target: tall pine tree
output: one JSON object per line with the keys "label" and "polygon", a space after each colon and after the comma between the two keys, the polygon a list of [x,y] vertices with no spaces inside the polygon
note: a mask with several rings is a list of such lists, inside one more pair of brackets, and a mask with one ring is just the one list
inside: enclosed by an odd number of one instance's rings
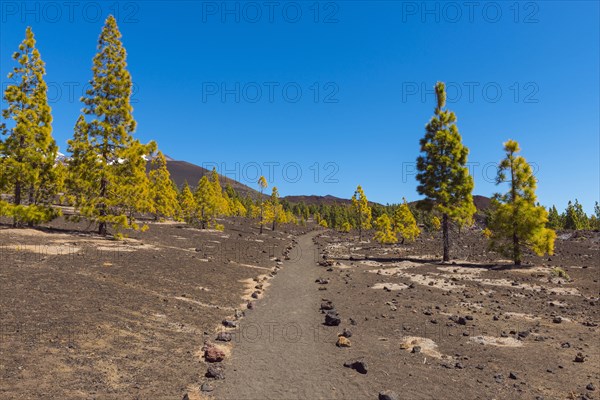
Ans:
{"label": "tall pine tree", "polygon": [[52,117],[47,95],[48,87],[44,80],[45,65],[36,46],[36,42],[32,29],[28,27],[23,41],[12,57],[18,64],[7,76],[13,83],[9,84],[4,93],[4,99],[8,107],[2,111],[2,117],[11,122],[0,124],[0,131],[6,138],[0,142],[0,192],[11,192],[13,201],[0,206],[2,213],[13,217],[14,226],[20,226],[25,222],[31,226],[35,224],[48,221],[60,214],[52,207],[53,201],[60,189],[62,179],[61,168],[56,168],[55,164],[58,148],[52,136]]}
{"label": "tall pine tree", "polygon": [[262,234],[263,232],[263,227],[265,222],[264,213],[264,200],[263,195],[264,191],[268,186],[266,179],[262,175],[257,182],[260,192],[260,232],[258,233]]}
{"label": "tall pine tree", "polygon": [[555,230],[562,229],[563,225],[563,222],[561,217],[556,207],[553,205],[548,211],[548,220],[547,227]]}
{"label": "tall pine tree", "polygon": [[150,189],[152,203],[152,210],[156,221],[160,218],[174,218],[178,213],[178,193],[176,187],[171,179],[170,174],[167,168],[167,163],[163,153],[159,151],[157,155],[151,160],[151,169],[149,173]]}
{"label": "tall pine tree", "polygon": [[380,215],[375,222],[375,225],[377,229],[375,233],[375,238],[379,243],[384,244],[392,244],[397,243],[398,239],[396,234],[392,226],[392,222],[388,215],[384,213],[385,214]]}
{"label": "tall pine tree", "polygon": [[511,257],[515,265],[521,265],[523,247],[529,248],[539,255],[546,253],[553,254],[554,244],[556,233],[551,229],[545,228],[548,221],[548,214],[545,208],[536,204],[536,198],[535,191],[537,183],[530,166],[523,157],[516,154],[521,150],[516,141],[510,140],[503,145],[507,156],[501,162],[498,168],[496,184],[509,183],[509,191],[504,194],[496,194],[492,200],[490,217],[488,227],[491,232],[490,241],[491,248],[499,251],[503,254]]}
{"label": "tall pine tree", "polygon": [[281,217],[283,213],[283,210],[279,200],[279,193],[277,187],[274,186],[272,189],[272,193],[270,199],[270,207],[272,207],[272,212],[273,216],[272,221],[272,231],[275,231],[277,222],[281,222]]}
{"label": "tall pine tree", "polygon": [[98,51],[93,60],[93,75],[90,86],[82,100],[85,106],[83,110],[84,114],[91,117],[90,121],[80,118],[77,124],[74,137],[69,143],[69,149],[73,155],[69,165],[69,182],[85,182],[85,191],[79,194],[80,188],[71,185],[70,190],[77,211],[83,216],[98,224],[98,233],[106,236],[109,223],[117,229],[138,227],[132,222],[133,213],[147,211],[150,203],[144,156],[150,154],[155,147],[153,143],[144,146],[131,136],[136,127],[131,104],[132,86],[131,76],[127,69],[126,54],[115,18],[111,15],[107,19],[101,33],[97,47]]}
{"label": "tall pine tree", "polygon": [[361,186],[359,184],[351,200],[352,201],[352,205],[356,220],[356,226],[359,231],[359,241],[362,241],[362,236],[363,230],[367,230],[371,228],[372,215],[371,208],[368,203],[368,200]]}
{"label": "tall pine tree", "polygon": [[569,201],[566,209],[564,215],[564,229],[580,230],[584,230],[589,229],[589,223],[588,218],[586,214],[583,209],[582,205],[575,198],[575,204]]}
{"label": "tall pine tree", "polygon": [[420,230],[418,226],[415,218],[409,207],[409,206],[405,199],[403,199],[403,203],[395,210],[393,217],[393,224],[394,232],[400,234],[402,238],[402,245],[407,238],[410,241],[415,240],[420,234]]}
{"label": "tall pine tree", "polygon": [[468,149],[463,145],[461,136],[456,125],[456,115],[451,111],[445,109],[446,101],[445,85],[439,81],[435,87],[437,102],[433,117],[427,125],[425,135],[420,141],[420,149],[423,154],[417,158],[417,179],[419,183],[417,190],[419,194],[426,196],[426,203],[442,215],[443,249],[443,261],[450,261],[450,240],[449,236],[450,224],[452,220],[464,221],[469,219],[476,211],[473,201],[472,192],[474,184],[466,166],[468,153]]}

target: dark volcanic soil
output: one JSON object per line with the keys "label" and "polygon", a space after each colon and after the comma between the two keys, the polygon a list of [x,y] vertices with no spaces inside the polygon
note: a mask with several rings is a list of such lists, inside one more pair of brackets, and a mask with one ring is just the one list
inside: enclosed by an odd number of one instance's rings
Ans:
{"label": "dark volcanic soil", "polygon": [[[368,243],[357,243],[355,237],[326,232],[318,240],[320,250],[331,266],[320,266],[323,276],[329,280],[327,294],[342,317],[342,326],[352,329],[352,347],[347,352],[348,358],[364,356],[371,367],[368,382],[374,399],[379,390],[390,389],[410,399],[432,398],[476,399],[481,398],[510,399],[518,398],[537,399],[597,398],[600,379],[599,310],[600,234],[594,232],[558,235],[555,256],[543,258],[528,255],[526,266],[516,269],[496,254],[485,251],[485,241],[479,233],[467,232],[454,243],[453,255],[457,260],[449,264],[439,263],[439,239],[426,236],[414,243],[389,247]],[[561,266],[569,275],[571,280],[557,278],[551,272],[554,266]]]}
{"label": "dark volcanic soil", "polygon": [[[153,224],[148,232],[136,234],[124,241],[112,241],[83,232],[85,227],[54,223],[52,229],[18,230],[0,226],[0,399],[180,399],[185,396],[189,399],[377,399],[380,392],[389,389],[405,399],[562,399],[599,398],[600,389],[600,289],[599,278],[600,234],[592,232],[559,234],[555,256],[542,258],[528,255],[524,266],[516,269],[495,253],[485,251],[486,243],[480,232],[468,231],[454,241],[452,264],[440,264],[439,238],[425,235],[414,243],[384,247],[369,240],[358,243],[357,236],[325,230],[304,235],[299,228],[288,227],[260,235],[242,219],[225,221],[225,232],[201,231],[176,224]],[[570,277],[557,277],[552,268],[561,267]],[[224,358],[223,362],[208,363],[205,355]],[[232,337],[230,342],[216,341],[218,335]],[[335,308],[326,321],[325,311],[320,308]],[[346,329],[348,338],[337,338]],[[210,366],[213,377],[204,376]]]}
{"label": "dark volcanic soil", "polygon": [[181,399],[189,385],[197,384],[201,368],[201,348],[206,335],[211,336],[223,318],[230,316],[245,303],[242,297],[255,285],[251,278],[268,275],[276,264],[274,260],[292,241],[292,235],[282,231],[260,235],[243,220],[225,221],[225,232],[199,230],[172,223],[152,224],[147,232],[135,234],[124,241],[107,240],[81,231],[86,227],[58,222],[52,224],[52,229],[11,229],[6,225],[0,227],[0,399]]}

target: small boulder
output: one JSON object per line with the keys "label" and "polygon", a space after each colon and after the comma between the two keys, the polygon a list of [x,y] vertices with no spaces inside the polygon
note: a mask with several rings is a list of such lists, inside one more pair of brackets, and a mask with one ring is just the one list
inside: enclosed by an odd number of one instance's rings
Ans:
{"label": "small boulder", "polygon": [[394,392],[389,390],[386,390],[379,393],[378,398],[380,400],[399,400],[399,399],[398,395]]}
{"label": "small boulder", "polygon": [[229,342],[232,340],[232,336],[231,333],[227,332],[219,332],[215,340],[223,342]]}
{"label": "small boulder", "polygon": [[351,343],[350,340],[343,336],[338,336],[338,341],[337,339],[336,346],[339,347],[351,347]]}
{"label": "small boulder", "polygon": [[225,355],[224,351],[212,344],[207,344],[204,348],[204,352],[205,360],[211,363],[224,361]]}
{"label": "small boulder", "polygon": [[325,316],[325,325],[330,326],[336,326],[340,325],[341,321],[341,319],[336,311],[329,311]]}
{"label": "small boulder", "polygon": [[591,391],[595,391],[596,389],[595,385],[593,383],[589,383],[586,387],[587,390]]}
{"label": "small boulder", "polygon": [[209,378],[220,380],[225,379],[223,368],[217,365],[209,365],[207,371],[205,375],[208,379]]}
{"label": "small boulder", "polygon": [[361,360],[351,360],[344,363],[344,367],[350,368],[353,369],[362,374],[367,374],[368,368],[366,362],[365,362]]}
{"label": "small boulder", "polygon": [[232,328],[237,326],[237,323],[235,321],[226,319],[222,321],[222,323],[225,327]]}
{"label": "small boulder", "polygon": [[212,392],[214,389],[215,388],[211,385],[207,383],[203,383],[201,386],[201,391],[204,392]]}

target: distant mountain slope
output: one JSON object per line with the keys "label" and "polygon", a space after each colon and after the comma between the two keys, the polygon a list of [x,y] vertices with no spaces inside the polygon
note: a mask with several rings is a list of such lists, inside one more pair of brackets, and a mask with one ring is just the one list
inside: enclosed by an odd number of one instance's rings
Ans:
{"label": "distant mountain slope", "polygon": [[350,204],[352,200],[337,197],[330,195],[321,196],[315,195],[292,195],[290,196],[285,196],[284,199],[291,203],[304,203],[308,205],[313,204],[318,205],[325,204],[323,205],[340,204]]}
{"label": "distant mountain slope", "polygon": [[[205,175],[210,173],[210,171],[197,165],[184,161],[177,161],[167,156],[167,168],[171,175],[171,177],[178,187],[182,187],[186,180],[191,187],[195,187],[200,179]],[[344,205],[351,204],[351,200],[329,195],[320,196],[318,195],[289,195],[281,198],[293,204],[296,203],[304,203],[308,205],[328,205],[337,204]],[[242,197],[248,195],[253,198],[258,198],[260,192],[248,186],[230,178],[220,175],[220,181],[223,188],[229,183]],[[473,196],[475,205],[479,213],[485,211],[490,205],[490,198],[478,195]],[[267,192],[264,196],[268,196]],[[417,203],[418,201],[410,203]]]}
{"label": "distant mountain slope", "polygon": [[[172,179],[178,187],[182,187],[186,181],[191,187],[195,187],[200,179],[211,172],[205,168],[199,166],[185,161],[176,161],[168,158],[167,167]],[[257,191],[237,181],[224,176],[220,175],[220,183],[224,189],[228,183],[236,192],[242,196],[248,195],[254,198],[260,195]]]}

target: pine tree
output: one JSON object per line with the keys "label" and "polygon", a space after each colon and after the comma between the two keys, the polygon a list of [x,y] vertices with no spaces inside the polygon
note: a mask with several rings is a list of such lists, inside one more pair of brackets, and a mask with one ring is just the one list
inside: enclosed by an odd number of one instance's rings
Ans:
{"label": "pine tree", "polygon": [[[124,147],[120,153],[120,159],[115,165],[115,170],[116,174],[119,178],[120,185],[114,190],[115,198],[119,198],[119,203],[115,202],[127,215],[129,227],[136,230],[141,228],[135,221],[134,217],[136,213],[152,213],[154,205],[147,169],[147,157],[156,151],[156,145],[153,141],[146,145],[142,145],[138,140],[131,140],[129,145]],[[142,230],[148,226],[142,226]]]}
{"label": "pine tree", "polygon": [[211,183],[213,187],[213,191],[215,206],[214,204],[216,216],[230,215],[229,204],[221,186],[219,175],[214,167],[211,172],[210,179]]}
{"label": "pine tree", "polygon": [[594,208],[594,214],[590,222],[592,226],[591,225],[591,229],[600,230],[600,205],[596,200]]}
{"label": "pine tree", "polygon": [[375,223],[377,230],[375,234],[375,238],[379,243],[384,244],[390,244],[397,243],[398,239],[396,234],[392,228],[392,222],[388,215],[384,213],[378,217]]}
{"label": "pine tree", "polygon": [[536,204],[536,198],[535,191],[537,183],[530,166],[522,156],[518,156],[520,149],[516,141],[510,140],[503,145],[507,156],[501,162],[498,168],[496,183],[501,184],[505,182],[509,182],[509,191],[505,194],[496,194],[492,200],[492,209],[488,228],[491,232],[490,242],[491,248],[511,257],[515,265],[521,265],[523,247],[529,248],[539,255],[547,254],[553,254],[554,244],[556,235],[553,230],[546,228],[548,217],[546,209]]}
{"label": "pine tree", "polygon": [[180,219],[187,223],[191,225],[196,223],[197,219],[197,206],[196,201],[188,183],[186,181],[183,186],[182,190],[179,192],[178,199],[179,211]]}
{"label": "pine tree", "polygon": [[589,229],[589,223],[588,218],[581,205],[576,198],[574,204],[569,200],[567,208],[565,211],[564,225],[565,229],[580,230],[584,230]]}
{"label": "pine tree", "polygon": [[359,241],[363,240],[362,239],[362,234],[363,230],[371,229],[371,222],[372,218],[371,209],[368,203],[368,200],[361,186],[359,185],[356,190],[351,200],[354,213],[356,217],[357,223],[357,227],[359,231]]}
{"label": "pine tree", "polygon": [[547,227],[550,229],[556,230],[561,229],[563,228],[563,224],[562,219],[555,206],[554,205],[549,209],[548,214],[548,220]]}
{"label": "pine tree", "polygon": [[98,51],[93,60],[93,75],[90,86],[82,100],[84,104],[83,113],[92,117],[91,122],[81,118],[77,124],[74,137],[68,144],[73,155],[69,165],[70,182],[86,182],[85,191],[80,194],[78,186],[70,187],[71,196],[76,200],[75,207],[82,216],[98,224],[98,233],[106,236],[109,223],[116,229],[138,227],[131,221],[133,212],[146,212],[150,202],[147,181],[143,176],[145,172],[145,161],[142,157],[151,153],[155,144],[143,145],[131,136],[136,127],[130,100],[132,92],[132,79],[127,69],[126,52],[121,42],[121,36],[115,18],[111,15],[107,19],[101,33],[97,47]]}
{"label": "pine tree", "polygon": [[402,244],[406,240],[412,241],[416,239],[420,234],[420,229],[418,228],[416,220],[407,203],[405,199],[403,199],[403,203],[398,207],[394,213],[393,218],[393,229],[395,233],[399,233],[402,237]]}
{"label": "pine tree", "polygon": [[281,222],[282,207],[279,201],[279,193],[277,187],[273,186],[272,193],[270,199],[270,205],[272,208],[273,217],[272,222],[272,231],[275,231],[276,227],[276,223]]}
{"label": "pine tree", "polygon": [[340,228],[340,231],[342,232],[349,233],[352,227],[350,223],[351,222],[346,221],[344,222],[343,222]]}
{"label": "pine tree", "polygon": [[194,194],[198,211],[198,219],[200,224],[200,228],[203,229],[214,226],[217,213],[218,202],[216,198],[215,187],[205,174],[200,180]]}
{"label": "pine tree", "polygon": [[420,183],[417,189],[418,193],[426,196],[426,202],[442,215],[443,247],[443,261],[450,261],[450,247],[449,228],[450,222],[454,220],[463,221],[468,220],[476,211],[472,197],[472,192],[474,184],[466,166],[468,153],[468,149],[463,145],[461,136],[456,125],[456,115],[451,111],[445,109],[446,101],[445,85],[439,81],[435,87],[437,102],[433,117],[426,126],[426,132],[420,143],[422,155],[417,158],[417,179]]}
{"label": "pine tree", "polygon": [[257,182],[259,187],[260,193],[260,234],[264,233],[263,232],[263,227],[265,222],[264,219],[264,201],[263,197],[264,189],[266,189],[268,185],[266,179],[262,175]]}
{"label": "pine tree", "polygon": [[152,211],[157,222],[161,218],[172,218],[176,216],[178,212],[178,195],[176,187],[171,179],[170,174],[167,168],[167,163],[163,153],[159,151],[156,156],[152,159],[150,173],[149,171],[150,190],[152,202]]}
{"label": "pine tree", "polygon": [[44,80],[45,65],[37,48],[33,31],[28,26],[25,38],[19,46],[19,50],[12,55],[18,65],[7,76],[14,82],[8,85],[4,93],[4,99],[8,107],[2,111],[2,118],[12,121],[9,128],[4,122],[0,126],[0,133],[6,137],[4,141],[0,141],[0,192],[12,192],[12,204],[5,203],[1,208],[2,214],[12,216],[14,226],[20,226],[25,222],[31,226],[54,219],[60,212],[52,207],[53,202],[60,189],[62,179],[61,168],[55,168],[55,162],[58,148],[52,136],[52,117],[47,95],[48,87]]}

